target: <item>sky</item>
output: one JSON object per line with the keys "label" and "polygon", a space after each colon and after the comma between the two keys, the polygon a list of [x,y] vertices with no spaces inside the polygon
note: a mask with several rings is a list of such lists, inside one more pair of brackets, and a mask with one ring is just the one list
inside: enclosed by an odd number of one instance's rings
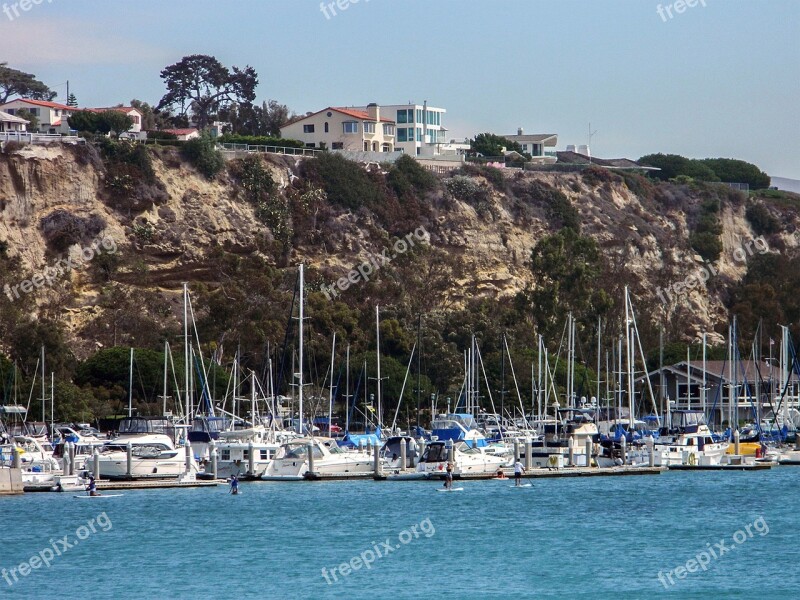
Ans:
{"label": "sky", "polygon": [[253,66],[259,75],[258,101],[276,99],[299,114],[332,106],[418,102],[447,109],[448,138],[461,139],[480,133],[558,133],[558,148],[588,143],[591,123],[591,153],[601,158],[636,157],[655,152],[674,153],[694,158],[729,157],[754,162],[770,175],[800,179],[800,0],[698,0],[663,2],[648,0],[343,0],[325,0],[324,11],[320,0],[34,0],[23,6],[16,0],[0,0],[0,62],[34,74],[66,99],[66,80],[81,106],[92,107],[128,103],[133,97],[155,105],[166,91],[159,71],[189,54],[210,54],[227,66]]}

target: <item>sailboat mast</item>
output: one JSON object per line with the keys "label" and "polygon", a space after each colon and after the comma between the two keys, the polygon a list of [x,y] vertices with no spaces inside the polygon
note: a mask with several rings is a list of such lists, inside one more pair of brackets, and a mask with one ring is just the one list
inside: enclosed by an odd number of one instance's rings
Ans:
{"label": "sailboat mast", "polygon": [[634,397],[633,382],[634,360],[630,308],[630,304],[627,285],[625,291],[626,321],[626,332],[628,377],[628,381],[629,419],[629,423],[631,430],[633,429],[634,411]]}
{"label": "sailboat mast", "polygon": [[132,417],[132,402],[133,380],[133,368],[134,350],[132,346],[130,350],[129,371],[129,384],[128,413],[128,417]]}
{"label": "sailboat mast", "polygon": [[46,423],[46,410],[45,387],[45,348],[42,344],[41,351],[41,362],[42,368],[41,372],[42,380],[41,388],[42,390],[42,420],[43,424]]}
{"label": "sailboat mast", "polygon": [[345,424],[345,432],[349,434],[349,417],[350,409],[349,404],[350,400],[349,389],[349,377],[350,349],[350,345],[348,342],[346,350],[346,392],[345,396],[346,402],[346,408],[345,415],[346,419]]}
{"label": "sailboat mast", "polygon": [[185,405],[185,415],[187,428],[191,419],[191,397],[189,387],[190,366],[189,361],[189,345],[188,322],[188,284],[184,281],[183,286],[184,316],[183,314],[184,326],[184,363]]}
{"label": "sailboat mast", "polygon": [[164,365],[163,388],[163,397],[162,395],[163,403],[162,416],[166,416],[167,396],[167,389],[168,379],[167,374],[168,364],[169,342],[165,339],[164,352]]}
{"label": "sailboat mast", "polygon": [[304,324],[304,265],[300,263],[299,270],[299,372],[298,376],[299,394],[298,398],[299,406],[299,428],[298,432],[303,435],[303,380]]}
{"label": "sailboat mast", "polygon": [[381,386],[381,374],[380,349],[379,306],[376,306],[376,354],[377,376],[377,411],[378,427],[382,428],[382,409]]}
{"label": "sailboat mast", "polygon": [[332,437],[332,424],[333,402],[334,373],[334,363],[336,343],[336,333],[334,332],[333,336],[331,360],[330,376],[329,405],[328,417],[329,429],[328,436]]}

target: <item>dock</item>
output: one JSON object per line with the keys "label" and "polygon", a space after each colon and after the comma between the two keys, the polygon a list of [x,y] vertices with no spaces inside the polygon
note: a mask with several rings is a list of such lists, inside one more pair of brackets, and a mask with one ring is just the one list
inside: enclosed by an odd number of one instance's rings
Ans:
{"label": "dock", "polygon": [[751,471],[768,470],[772,468],[773,464],[771,463],[755,463],[753,464],[707,465],[672,465],[668,467],[669,470],[686,471]]}
{"label": "dock", "polygon": [[9,495],[16,495],[24,493],[20,469],[16,468],[4,468],[0,468],[0,496]]}
{"label": "dock", "polygon": [[149,489],[182,488],[215,487],[220,484],[225,484],[226,480],[212,480],[180,481],[174,479],[166,480],[100,480],[96,482],[98,491]]}
{"label": "dock", "polygon": [[[667,470],[667,467],[640,467],[621,466],[617,467],[568,467],[557,469],[538,468],[529,470],[522,475],[522,479],[535,479],[577,477],[613,476],[657,475]],[[444,480],[444,474],[421,474],[410,471],[387,473],[371,476],[377,481],[401,481],[425,479],[436,480]],[[498,479],[495,472],[490,473],[472,474],[454,474],[453,479],[462,481],[471,480],[483,480]],[[506,479],[513,481],[514,477],[513,469],[503,468]]]}

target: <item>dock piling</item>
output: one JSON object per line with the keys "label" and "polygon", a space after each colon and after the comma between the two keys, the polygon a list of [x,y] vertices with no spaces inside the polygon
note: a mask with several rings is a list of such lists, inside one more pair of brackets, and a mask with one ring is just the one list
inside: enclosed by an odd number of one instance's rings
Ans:
{"label": "dock piling", "polygon": [[621,457],[623,465],[627,464],[627,440],[624,434],[620,442],[621,446]]}
{"label": "dock piling", "polygon": [[568,439],[568,466],[575,466],[575,440],[571,435]]}
{"label": "dock piling", "polygon": [[592,467],[592,449],[593,445],[591,437],[587,437],[585,445],[586,459],[586,467]]}
{"label": "dock piling", "polygon": [[248,476],[255,476],[255,466],[254,447],[252,441],[248,445]]}
{"label": "dock piling", "polygon": [[740,435],[738,429],[734,429],[733,434],[733,436],[735,452],[734,452],[736,456],[740,456],[741,455],[740,450]]}
{"label": "dock piling", "polygon": [[218,474],[217,451],[215,441],[211,439],[210,446],[210,457],[212,473],[214,480],[218,479]]}
{"label": "dock piling", "polygon": [[100,478],[100,455],[99,451],[96,447],[93,454],[93,475],[98,481]]}
{"label": "dock piling", "polygon": [[126,466],[126,473],[128,478],[132,478],[132,446],[131,442],[128,442],[126,448],[126,457],[127,461]]}
{"label": "dock piling", "polygon": [[308,468],[308,472],[312,474],[314,473],[314,462],[313,447],[310,443],[306,445],[307,456]]}
{"label": "dock piling", "polygon": [[401,467],[401,471],[406,471],[407,467],[407,454],[408,442],[405,438],[401,440],[400,449]]}
{"label": "dock piling", "polygon": [[380,453],[380,449],[377,445],[372,448],[373,452],[373,461],[374,475],[379,478],[382,474],[381,472]]}
{"label": "dock piling", "polygon": [[524,466],[527,472],[532,468],[532,440],[528,438],[525,441],[525,462]]}

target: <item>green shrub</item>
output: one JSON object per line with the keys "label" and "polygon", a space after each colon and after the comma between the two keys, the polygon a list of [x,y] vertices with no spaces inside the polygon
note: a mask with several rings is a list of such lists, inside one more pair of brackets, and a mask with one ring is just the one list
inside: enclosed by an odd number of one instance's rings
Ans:
{"label": "green shrub", "polygon": [[289,139],[261,136],[253,136],[233,134],[225,134],[216,139],[220,143],[245,144],[249,145],[272,146],[299,148],[305,148],[305,144],[301,141]]}
{"label": "green shrub", "polygon": [[411,194],[415,192],[422,193],[435,189],[437,185],[437,179],[435,175],[421,166],[417,160],[407,155],[402,155],[390,168],[387,177],[387,183],[394,190],[398,197],[402,197]]}
{"label": "green shrub", "polygon": [[780,223],[763,204],[749,204],[746,210],[746,217],[755,232],[760,235],[765,234],[771,234],[780,231]]}
{"label": "green shrub", "polygon": [[301,168],[302,174],[312,186],[322,188],[326,193],[330,203],[352,209],[357,209],[363,206],[377,208],[386,202],[386,195],[384,191],[358,163],[346,159],[338,153],[332,152],[319,154],[313,159],[303,161]]}
{"label": "green shrub", "polygon": [[181,152],[184,157],[192,163],[199,172],[209,179],[214,179],[219,172],[223,169],[225,164],[222,155],[216,148],[215,142],[210,136],[205,135],[187,141],[183,144]]}

